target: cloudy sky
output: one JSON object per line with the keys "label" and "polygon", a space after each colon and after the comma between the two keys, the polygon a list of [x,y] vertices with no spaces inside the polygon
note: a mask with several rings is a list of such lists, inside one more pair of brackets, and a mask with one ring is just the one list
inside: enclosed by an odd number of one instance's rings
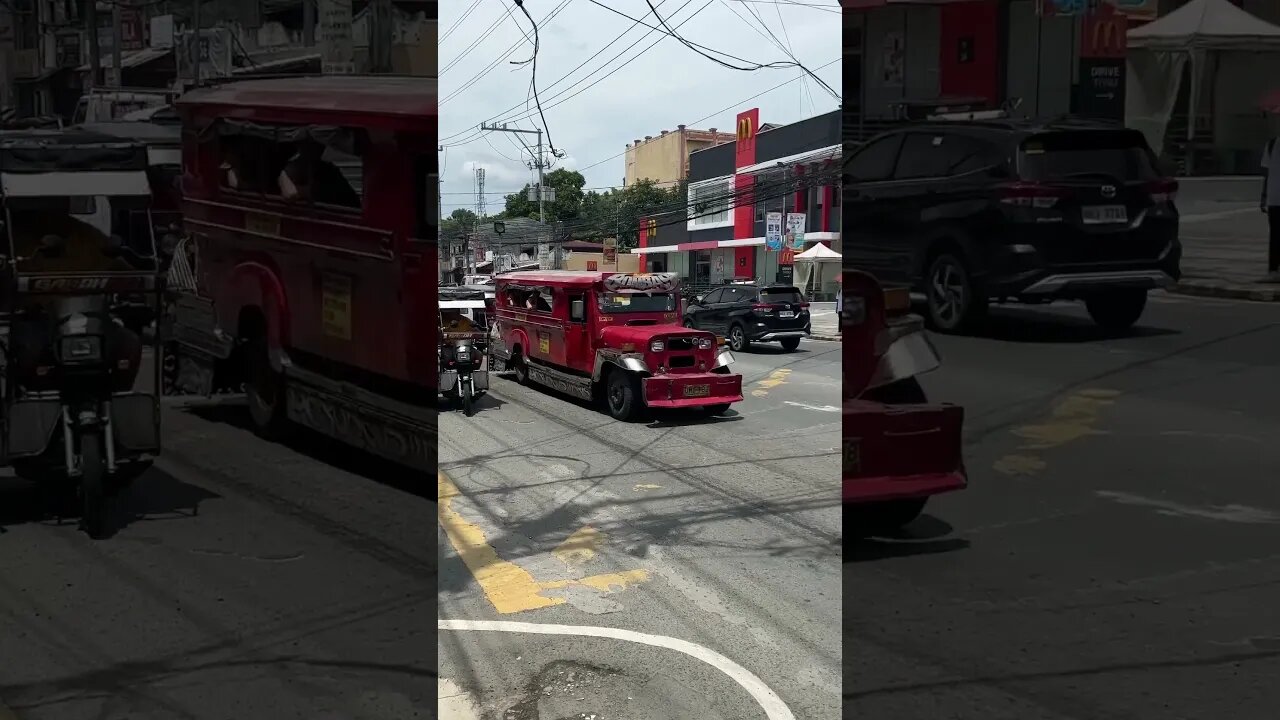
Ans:
{"label": "cloudy sky", "polygon": [[[788,123],[838,108],[839,102],[796,67],[745,72],[721,67],[663,33],[645,0],[525,0],[525,6],[539,26],[540,48],[537,60],[538,92],[546,122],[545,126],[530,96],[531,65],[511,63],[527,60],[533,55],[531,24],[512,0],[452,0],[440,4],[440,129],[444,216],[458,207],[475,208],[474,168],[486,168],[487,213],[500,212],[504,194],[520,189],[535,176],[526,165],[532,158],[519,141],[535,142],[535,136],[479,131],[478,125],[498,123],[529,130],[542,126],[563,156],[552,166],[580,170],[591,189],[621,185],[626,143],[685,124],[692,128],[732,130],[738,111],[760,107],[762,123]],[[739,66],[791,61],[784,48],[838,92],[841,86],[841,26],[838,0],[650,0],[670,26],[688,41],[738,58],[720,58]],[[606,8],[615,10],[645,24],[640,25]]]}

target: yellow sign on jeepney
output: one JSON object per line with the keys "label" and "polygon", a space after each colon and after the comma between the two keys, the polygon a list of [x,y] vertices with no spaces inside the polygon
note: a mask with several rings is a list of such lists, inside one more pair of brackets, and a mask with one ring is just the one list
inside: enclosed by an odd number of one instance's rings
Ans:
{"label": "yellow sign on jeepney", "polygon": [[245,229],[256,234],[278,236],[280,233],[280,216],[257,213],[245,212]]}
{"label": "yellow sign on jeepney", "polygon": [[322,279],[322,329],[326,336],[349,341],[352,339],[352,282],[351,277],[329,273],[325,273]]}

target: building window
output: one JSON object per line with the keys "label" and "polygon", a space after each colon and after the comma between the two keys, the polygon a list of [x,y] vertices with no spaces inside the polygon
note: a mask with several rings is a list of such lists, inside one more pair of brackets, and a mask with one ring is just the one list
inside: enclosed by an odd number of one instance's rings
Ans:
{"label": "building window", "polygon": [[693,230],[724,226],[732,223],[730,210],[733,206],[733,176],[726,176],[693,184],[688,188],[689,204],[689,214],[688,229]]}

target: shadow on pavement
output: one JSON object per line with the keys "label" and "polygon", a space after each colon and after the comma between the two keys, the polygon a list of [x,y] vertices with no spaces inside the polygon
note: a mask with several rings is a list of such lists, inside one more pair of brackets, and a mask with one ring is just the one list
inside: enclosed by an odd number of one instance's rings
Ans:
{"label": "shadow on pavement", "polygon": [[[473,399],[473,414],[479,414],[500,409],[506,402],[493,396],[489,391]],[[438,413],[462,413],[462,406],[460,401],[452,401],[439,397],[436,406]]]}
{"label": "shadow on pavement", "polygon": [[1050,344],[1086,343],[1129,338],[1147,338],[1181,334],[1182,330],[1137,325],[1127,332],[1117,333],[1103,329],[1089,319],[1066,316],[1037,309],[1027,308],[993,307],[989,315],[971,334],[976,337],[1011,342]]}
{"label": "shadow on pavement", "polygon": [[[294,425],[284,446],[322,463],[346,472],[432,501],[436,501],[436,489],[434,483],[423,483],[422,473],[383,459],[300,426]],[[191,414],[205,421],[227,425],[248,432],[253,432],[244,405],[230,404],[212,405],[194,405],[176,409]]]}
{"label": "shadow on pavement", "polygon": [[843,562],[858,562],[943,553],[966,549],[971,545],[969,540],[950,536],[954,529],[950,524],[934,516],[925,514],[909,525],[894,532],[859,538],[847,530],[844,543],[847,553]]}
{"label": "shadow on pavement", "polygon": [[[136,523],[196,517],[201,502],[222,497],[204,488],[185,483],[154,467],[144,472],[115,495],[107,535],[111,536]],[[48,486],[9,476],[0,479],[0,534],[4,533],[7,526],[36,523],[54,526],[61,525],[75,531],[78,524],[78,516],[71,515],[58,519],[56,499]]]}

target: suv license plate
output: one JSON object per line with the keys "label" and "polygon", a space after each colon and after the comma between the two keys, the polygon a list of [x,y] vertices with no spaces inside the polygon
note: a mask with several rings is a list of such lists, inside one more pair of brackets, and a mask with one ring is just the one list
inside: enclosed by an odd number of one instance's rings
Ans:
{"label": "suv license plate", "polygon": [[1123,205],[1106,205],[1104,206],[1086,206],[1082,208],[1082,219],[1085,224],[1095,224],[1128,223],[1127,207]]}
{"label": "suv license plate", "polygon": [[693,398],[708,397],[710,393],[710,386],[706,384],[702,384],[698,385],[686,385],[683,389],[683,396],[687,398]]}
{"label": "suv license plate", "polygon": [[785,318],[790,318],[794,317],[794,311],[780,311],[780,317]]}

